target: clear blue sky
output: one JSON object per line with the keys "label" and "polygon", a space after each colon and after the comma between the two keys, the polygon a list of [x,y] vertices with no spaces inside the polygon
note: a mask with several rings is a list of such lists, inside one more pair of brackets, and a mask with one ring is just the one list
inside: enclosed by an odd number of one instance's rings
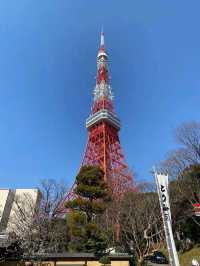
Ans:
{"label": "clear blue sky", "polygon": [[200,18],[199,14],[200,6],[200,0],[187,1],[161,0],[128,0],[124,1],[114,0],[91,1],[87,0],[28,0],[12,1],[2,0],[0,4],[0,187],[34,187],[38,185],[40,179],[45,178],[65,179],[67,183],[71,183],[78,171],[86,142],[87,134],[85,127],[85,120],[90,112],[92,100],[92,91],[95,85],[96,59],[100,28],[103,23],[106,39],[106,45],[110,58],[110,72],[115,100],[116,110],[122,122],[120,136],[123,149],[130,167],[134,169],[139,179],[151,179],[150,171],[152,166],[164,158],[166,153],[176,146],[173,137],[173,131],[177,125],[185,121],[199,120],[200,112]]}

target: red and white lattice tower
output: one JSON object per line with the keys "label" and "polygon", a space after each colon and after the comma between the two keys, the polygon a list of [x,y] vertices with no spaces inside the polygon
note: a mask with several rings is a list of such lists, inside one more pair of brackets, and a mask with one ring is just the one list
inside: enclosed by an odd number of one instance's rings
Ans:
{"label": "red and white lattice tower", "polygon": [[[88,165],[98,165],[103,169],[105,181],[108,183],[112,190],[115,197],[120,199],[124,192],[133,188],[133,177],[131,172],[128,167],[123,154],[119,139],[120,121],[115,112],[113,102],[113,95],[109,80],[108,69],[108,56],[105,50],[104,39],[104,33],[101,32],[100,46],[97,57],[97,70],[96,85],[94,91],[94,96],[92,110],[90,115],[86,121],[86,127],[88,131],[88,139],[81,166]],[[64,206],[63,203],[71,199],[74,195],[73,191],[76,184],[75,183],[63,201],[62,206]],[[61,206],[60,211],[64,210]]]}

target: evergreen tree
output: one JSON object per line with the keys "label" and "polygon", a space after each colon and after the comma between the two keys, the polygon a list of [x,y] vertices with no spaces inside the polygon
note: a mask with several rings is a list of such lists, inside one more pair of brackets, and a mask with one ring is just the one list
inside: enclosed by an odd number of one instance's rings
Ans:
{"label": "evergreen tree", "polygon": [[70,209],[68,220],[68,224],[71,235],[71,240],[68,248],[72,251],[81,252],[91,252],[97,255],[102,255],[105,251],[107,247],[107,233],[100,228],[97,223],[97,220],[100,215],[102,215],[106,208],[106,203],[110,198],[110,194],[109,189],[107,185],[104,180],[104,173],[99,167],[95,166],[83,166],[80,171],[76,178],[75,198],[67,203],[66,207]]}

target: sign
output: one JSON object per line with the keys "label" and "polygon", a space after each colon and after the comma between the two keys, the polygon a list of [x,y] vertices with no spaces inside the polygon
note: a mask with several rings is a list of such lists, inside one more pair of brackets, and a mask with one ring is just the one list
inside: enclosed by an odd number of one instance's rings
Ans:
{"label": "sign", "polygon": [[195,203],[191,205],[194,207],[195,216],[198,216],[199,218],[200,214],[200,203]]}
{"label": "sign", "polygon": [[169,258],[171,266],[180,266],[179,262],[175,244],[173,236],[172,228],[171,215],[170,205],[169,201],[168,184],[168,175],[158,174],[155,171],[155,177],[157,188],[159,199],[160,205],[163,221],[164,228],[167,245],[169,254]]}

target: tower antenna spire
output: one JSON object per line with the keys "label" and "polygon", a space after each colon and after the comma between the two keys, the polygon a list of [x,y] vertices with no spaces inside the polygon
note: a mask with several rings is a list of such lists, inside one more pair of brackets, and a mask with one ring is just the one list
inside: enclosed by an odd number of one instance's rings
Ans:
{"label": "tower antenna spire", "polygon": [[101,48],[105,49],[104,48],[105,43],[104,36],[103,26],[101,27],[101,31],[100,44],[100,48],[103,49]]}

